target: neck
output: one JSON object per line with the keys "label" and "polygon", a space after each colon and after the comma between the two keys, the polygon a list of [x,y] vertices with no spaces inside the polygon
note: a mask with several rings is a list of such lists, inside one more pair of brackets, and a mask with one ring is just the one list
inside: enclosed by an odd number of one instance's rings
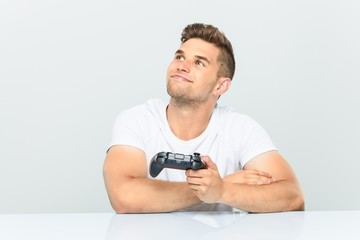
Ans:
{"label": "neck", "polygon": [[178,103],[173,99],[171,99],[168,106],[167,111],[167,119],[170,127],[172,131],[179,139],[186,140],[190,140],[195,138],[199,136],[204,132],[208,125],[210,121],[212,113],[216,103],[209,103],[198,105],[183,105]]}

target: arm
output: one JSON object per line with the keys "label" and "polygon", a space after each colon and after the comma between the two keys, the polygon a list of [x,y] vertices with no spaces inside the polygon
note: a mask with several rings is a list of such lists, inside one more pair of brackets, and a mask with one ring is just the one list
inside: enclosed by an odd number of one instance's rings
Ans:
{"label": "arm", "polygon": [[202,157],[208,166],[208,170],[200,170],[196,172],[189,170],[187,171],[188,181],[195,193],[202,201],[209,202],[217,202],[226,204],[236,208],[251,212],[272,212],[298,210],[304,210],[304,202],[301,190],[299,184],[296,179],[295,175],[286,160],[276,151],[271,151],[262,154],[256,157],[246,164],[244,169],[253,171],[256,170],[269,173],[271,177],[265,176],[269,180],[268,183],[256,184],[246,184],[242,183],[243,173],[241,170],[222,179],[219,175],[216,166],[209,157]]}
{"label": "arm", "polygon": [[186,182],[182,183],[161,181],[152,179],[147,179],[147,170],[148,168],[144,152],[136,148],[127,146],[114,146],[109,149],[104,163],[103,172],[105,184],[112,207],[118,213],[166,212],[173,211],[191,206],[200,202]]}

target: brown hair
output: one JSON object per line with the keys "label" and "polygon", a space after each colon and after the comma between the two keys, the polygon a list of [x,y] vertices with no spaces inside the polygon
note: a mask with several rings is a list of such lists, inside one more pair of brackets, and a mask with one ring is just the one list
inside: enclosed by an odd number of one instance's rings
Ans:
{"label": "brown hair", "polygon": [[192,38],[198,38],[213,44],[219,48],[220,52],[218,59],[220,66],[218,73],[218,77],[228,77],[231,79],[233,78],[235,71],[235,60],[232,46],[230,42],[226,37],[224,33],[223,33],[217,28],[211,25],[199,23],[195,23],[186,26],[183,31],[181,35],[181,42],[183,43]]}

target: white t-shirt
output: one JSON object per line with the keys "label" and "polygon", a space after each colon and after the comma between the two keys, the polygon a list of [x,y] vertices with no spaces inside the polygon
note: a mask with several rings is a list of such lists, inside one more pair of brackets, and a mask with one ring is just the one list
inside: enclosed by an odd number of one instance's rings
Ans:
{"label": "white t-shirt", "polygon": [[[276,149],[268,135],[260,125],[247,115],[241,114],[228,107],[222,107],[217,105],[214,109],[209,123],[205,131],[199,136],[193,139],[186,141],[180,139],[175,136],[168,125],[166,114],[167,103],[157,99],[151,99],[145,103],[126,110],[120,113],[114,123],[110,147],[116,145],[128,145],[141,149],[146,155],[148,167],[153,156],[161,151],[179,153],[188,155],[196,152],[202,155],[208,155],[217,166],[220,176],[224,177],[244,167],[246,163],[259,154]],[[185,172],[182,170],[164,168],[161,172],[155,179],[177,182],[186,182]],[[227,209],[215,204],[202,204],[201,207],[196,206],[189,210],[222,210]],[[147,171],[150,179],[149,171]]]}

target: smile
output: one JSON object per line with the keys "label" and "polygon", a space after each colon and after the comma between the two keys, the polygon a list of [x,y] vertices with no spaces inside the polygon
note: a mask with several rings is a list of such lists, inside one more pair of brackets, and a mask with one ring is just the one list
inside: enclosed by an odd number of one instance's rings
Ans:
{"label": "smile", "polygon": [[174,80],[182,81],[191,83],[194,82],[190,80],[186,77],[182,75],[178,74],[175,74],[171,76]]}

